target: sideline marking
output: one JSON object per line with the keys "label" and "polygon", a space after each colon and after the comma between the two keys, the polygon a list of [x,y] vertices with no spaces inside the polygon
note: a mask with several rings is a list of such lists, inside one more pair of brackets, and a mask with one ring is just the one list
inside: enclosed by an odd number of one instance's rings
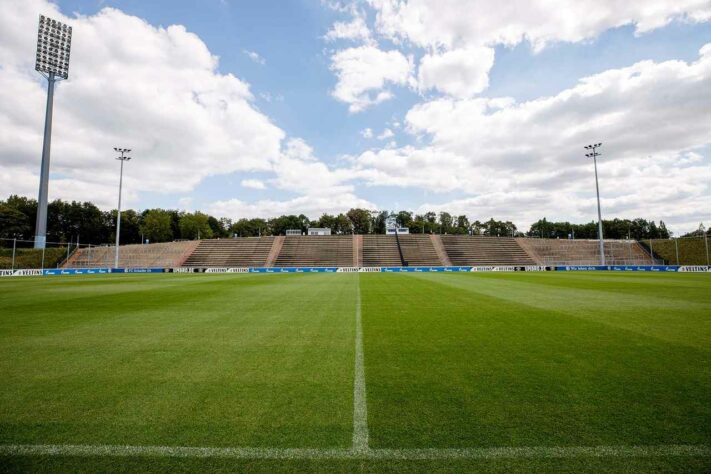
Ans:
{"label": "sideline marking", "polygon": [[100,445],[0,445],[0,455],[15,456],[146,457],[196,458],[283,459],[365,459],[390,460],[511,459],[574,458],[592,458],[615,457],[623,458],[640,457],[711,457],[711,446],[705,445],[612,446],[544,447],[519,447],[440,449],[367,449],[361,452],[354,449],[318,449],[236,448]]}
{"label": "sideline marking", "polygon": [[363,338],[361,310],[360,275],[357,274],[356,288],[357,288],[355,322],[356,326],[355,347],[354,390],[353,432],[352,447],[353,451],[360,453],[364,453],[368,451],[368,438],[366,388],[364,361]]}

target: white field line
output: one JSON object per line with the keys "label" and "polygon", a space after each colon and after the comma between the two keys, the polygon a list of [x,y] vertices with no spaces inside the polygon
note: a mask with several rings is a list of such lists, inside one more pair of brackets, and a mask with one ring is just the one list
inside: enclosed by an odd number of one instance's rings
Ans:
{"label": "white field line", "polygon": [[391,460],[512,459],[581,458],[688,457],[711,457],[711,446],[705,445],[614,446],[548,447],[513,447],[446,449],[366,449],[361,451],[354,449],[327,449],[229,448],[108,445],[107,445],[0,445],[0,456],[68,456],[91,457],[156,457],[179,458],[227,458],[250,459],[364,459]]}
{"label": "white field line", "polygon": [[364,362],[363,337],[361,310],[360,277],[357,273],[356,288],[357,292],[356,297],[356,307],[355,322],[356,326],[355,347],[354,390],[353,432],[352,445],[352,449],[357,452],[364,452],[368,450],[368,437],[366,390],[366,386]]}

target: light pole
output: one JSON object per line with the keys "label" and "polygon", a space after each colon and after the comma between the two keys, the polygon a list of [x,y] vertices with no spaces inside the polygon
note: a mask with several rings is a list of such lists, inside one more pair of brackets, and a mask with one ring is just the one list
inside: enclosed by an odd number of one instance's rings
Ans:
{"label": "light pole", "polygon": [[39,19],[35,69],[47,80],[47,98],[41,166],[34,246],[37,249],[44,249],[46,244],[46,236],[50,158],[54,87],[57,81],[68,78],[69,57],[71,46],[72,27],[44,16],[40,15]]}
{"label": "light pole", "polygon": [[701,223],[699,229],[702,233],[704,238],[705,248],[707,266],[711,265],[710,264],[709,255],[708,241],[708,238],[705,227],[704,227],[703,223]]}
{"label": "light pole", "polygon": [[595,179],[597,199],[598,223],[599,244],[601,265],[605,265],[604,243],[603,238],[603,229],[601,217],[601,210],[598,177],[596,157],[601,155],[596,150],[603,144],[601,142],[583,147],[588,150],[592,150],[592,152],[585,155],[587,157],[591,157],[593,158],[595,173]]}
{"label": "light pole", "polygon": [[120,229],[121,207],[122,183],[123,169],[124,161],[128,161],[132,158],[124,155],[132,150],[128,149],[115,147],[114,150],[122,155],[122,156],[115,158],[121,162],[120,169],[119,197],[118,202],[117,222],[116,227],[115,259],[114,268],[118,268],[119,256]]}

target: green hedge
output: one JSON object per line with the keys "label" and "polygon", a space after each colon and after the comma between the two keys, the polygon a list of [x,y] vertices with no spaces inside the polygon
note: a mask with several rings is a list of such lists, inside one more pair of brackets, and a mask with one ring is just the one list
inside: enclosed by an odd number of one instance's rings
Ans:
{"label": "green hedge", "polygon": [[[14,269],[21,269],[55,268],[66,256],[66,248],[60,247],[56,248],[47,248],[44,252],[44,265],[42,265],[42,249],[17,249],[16,252]],[[0,269],[8,269],[12,268],[12,249],[0,249]]]}
{"label": "green hedge", "polygon": [[[678,239],[679,260],[679,264],[684,265],[707,265],[705,245],[703,237],[696,238],[684,238]],[[667,239],[663,240],[652,240],[651,244],[655,257],[664,259],[666,264],[674,265],[677,264],[676,252],[674,239]],[[641,242],[648,250],[650,247],[650,243],[647,239]]]}

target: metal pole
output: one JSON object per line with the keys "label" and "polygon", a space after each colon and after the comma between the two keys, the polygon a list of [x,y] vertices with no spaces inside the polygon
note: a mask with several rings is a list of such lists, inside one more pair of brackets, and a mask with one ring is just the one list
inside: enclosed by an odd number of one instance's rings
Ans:
{"label": "metal pole", "polygon": [[[119,248],[120,230],[121,208],[122,181],[122,179],[124,160],[122,159],[121,158],[120,173],[119,197],[118,202],[117,222],[116,231],[115,256],[114,268],[118,268],[119,258]],[[122,158],[124,153],[121,151]]]}
{"label": "metal pole", "polygon": [[44,269],[45,251],[45,247],[42,247],[42,256],[41,267],[42,271]]}
{"label": "metal pole", "polygon": [[704,232],[704,238],[705,244],[706,256],[707,266],[709,266],[711,265],[709,259],[709,250],[708,243],[707,232]]}
{"label": "metal pole", "polygon": [[677,265],[679,265],[679,257],[678,242],[678,238],[676,238],[674,239],[675,243],[676,263]]}
{"label": "metal pole", "polygon": [[601,265],[605,265],[604,243],[603,240],[603,229],[601,217],[601,211],[599,190],[598,177],[596,158],[597,154],[595,150],[593,152],[593,156],[595,172],[595,177],[597,200],[598,222],[599,243],[600,253]]}
{"label": "metal pole", "polygon": [[15,261],[16,251],[16,238],[14,238],[13,240],[13,244],[12,261],[11,268],[14,272]]}
{"label": "metal pole", "polygon": [[49,179],[50,157],[52,123],[53,109],[53,99],[55,82],[55,77],[54,73],[49,73],[47,79],[48,83],[47,90],[47,97],[45,123],[42,155],[40,181],[38,201],[34,249],[45,248],[46,242],[47,210],[48,206],[48,185]]}
{"label": "metal pole", "polygon": [[649,239],[650,245],[650,253],[651,263],[654,264],[653,246],[653,242],[651,238]]}

